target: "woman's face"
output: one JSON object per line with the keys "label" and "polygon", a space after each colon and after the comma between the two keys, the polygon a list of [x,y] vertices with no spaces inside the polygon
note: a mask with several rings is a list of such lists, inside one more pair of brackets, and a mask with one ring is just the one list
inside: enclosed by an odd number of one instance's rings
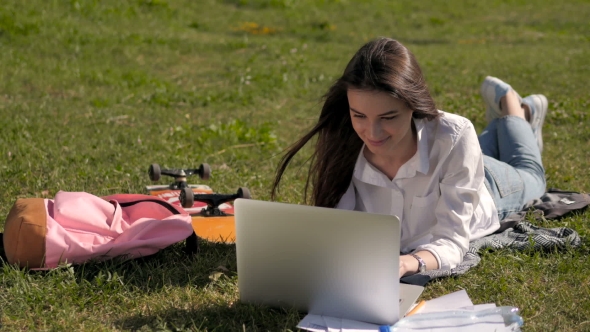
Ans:
{"label": "woman's face", "polygon": [[372,154],[379,157],[395,157],[408,151],[407,149],[414,149],[415,142],[413,138],[412,129],[412,111],[403,101],[392,96],[384,92],[378,91],[348,89],[347,94],[350,108],[350,112],[353,128]]}

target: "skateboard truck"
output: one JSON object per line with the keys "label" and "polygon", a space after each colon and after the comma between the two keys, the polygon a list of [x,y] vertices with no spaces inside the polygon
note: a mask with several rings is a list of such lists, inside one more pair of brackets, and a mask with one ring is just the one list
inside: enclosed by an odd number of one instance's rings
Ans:
{"label": "skateboard truck", "polygon": [[189,187],[186,180],[187,177],[196,174],[202,179],[206,180],[210,178],[211,173],[211,169],[208,163],[202,163],[199,168],[193,169],[161,169],[159,164],[151,164],[148,170],[150,180],[154,181],[158,181],[162,175],[166,175],[174,178],[174,182],[170,185],[170,189],[174,190],[181,189]]}
{"label": "skateboard truck", "polygon": [[251,195],[247,187],[240,187],[236,194],[219,194],[215,193],[211,194],[195,194],[190,187],[181,188],[179,199],[183,208],[187,208],[192,207],[195,201],[199,201],[207,204],[207,207],[201,210],[200,214],[205,217],[216,216],[226,216],[229,215],[219,209],[220,205],[227,202],[232,201],[238,198],[243,198],[250,199]]}
{"label": "skateboard truck", "polygon": [[[195,194],[190,187],[185,187],[180,190],[179,200],[183,208],[191,208],[196,200],[207,204],[207,207],[202,209],[199,215],[205,217],[227,216],[230,215],[220,209],[219,206],[224,203],[235,200],[237,198],[245,198],[250,199],[251,195],[248,189],[244,187],[239,188],[236,194],[219,194],[215,193],[209,194]],[[186,240],[186,252],[190,254],[195,254],[199,251],[198,237],[194,231]]]}

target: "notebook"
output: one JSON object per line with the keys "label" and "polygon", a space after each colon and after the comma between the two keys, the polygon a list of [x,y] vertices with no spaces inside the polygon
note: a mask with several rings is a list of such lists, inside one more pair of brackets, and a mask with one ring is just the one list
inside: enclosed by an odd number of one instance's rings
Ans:
{"label": "notebook", "polygon": [[342,318],[378,324],[393,324],[403,316],[421,294],[423,287],[399,283],[400,219],[395,216],[247,199],[238,199],[234,201],[235,215],[237,267],[240,300],[245,303],[262,304],[275,307],[293,308],[311,314]]}

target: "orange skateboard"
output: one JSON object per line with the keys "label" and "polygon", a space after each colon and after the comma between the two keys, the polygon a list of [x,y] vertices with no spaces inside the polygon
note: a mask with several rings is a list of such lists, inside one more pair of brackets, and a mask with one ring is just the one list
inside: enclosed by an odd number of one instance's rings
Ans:
{"label": "orange skateboard", "polygon": [[149,176],[152,181],[158,181],[163,174],[174,178],[174,182],[168,185],[151,185],[146,187],[149,194],[163,199],[174,205],[183,207],[192,217],[193,235],[187,239],[187,248],[196,248],[198,237],[209,241],[227,243],[235,243],[234,207],[229,203],[238,198],[250,198],[250,191],[244,187],[238,189],[236,194],[224,194],[214,193],[210,186],[199,184],[187,184],[186,177],[197,174],[201,179],[208,180],[211,172],[208,164],[202,164],[196,169],[161,169],[157,163],[149,166]]}

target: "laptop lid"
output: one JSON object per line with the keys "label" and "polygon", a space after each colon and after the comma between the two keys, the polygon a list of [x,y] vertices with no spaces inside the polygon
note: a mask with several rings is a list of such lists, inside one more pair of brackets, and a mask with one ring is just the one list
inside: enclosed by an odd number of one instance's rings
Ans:
{"label": "laptop lid", "polygon": [[[400,227],[399,218],[395,216],[247,199],[238,199],[234,201],[235,213],[237,267],[240,298],[242,302],[292,308],[312,314],[344,318],[378,324],[394,324],[400,317],[399,251]],[[404,301],[405,311],[421,294],[421,290],[409,301]]]}

